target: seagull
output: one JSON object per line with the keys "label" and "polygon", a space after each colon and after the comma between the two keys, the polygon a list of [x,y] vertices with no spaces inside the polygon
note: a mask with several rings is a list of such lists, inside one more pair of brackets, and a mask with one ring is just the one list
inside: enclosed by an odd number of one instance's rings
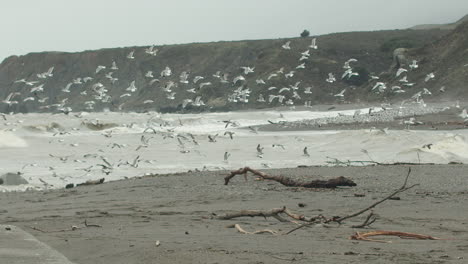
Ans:
{"label": "seagull", "polygon": [[434,73],[430,73],[428,74],[427,74],[425,78],[425,82],[428,82],[430,80],[435,78],[435,77]]}
{"label": "seagull", "polygon": [[101,70],[106,69],[106,66],[101,65],[97,66],[97,67],[95,71],[96,74],[100,72]]}
{"label": "seagull", "polygon": [[303,88],[305,89],[304,93],[307,94],[312,94],[312,90],[311,92],[312,87],[307,87]]}
{"label": "seagull", "polygon": [[285,74],[286,79],[287,78],[290,78],[294,76],[295,71],[290,71],[290,72]]}
{"label": "seagull", "polygon": [[226,151],[224,154],[224,161],[227,162],[228,158],[232,155],[230,153]]}
{"label": "seagull", "polygon": [[313,49],[318,49],[318,46],[316,44],[316,38],[313,38],[311,42],[311,45],[308,46]]}
{"label": "seagull", "polygon": [[241,75],[238,76],[233,79],[233,84],[235,84],[239,81],[245,81],[245,77],[244,77]]}
{"label": "seagull", "polygon": [[36,99],[33,97],[28,97],[22,100],[24,101],[22,102],[33,101]]}
{"label": "seagull", "polygon": [[202,76],[195,76],[193,80],[193,82],[194,84],[198,82],[200,80],[204,79],[204,77]]}
{"label": "seagull", "polygon": [[180,79],[179,82],[182,83],[187,84],[189,83],[188,78],[189,74],[185,71],[184,71],[180,74],[179,79]]}
{"label": "seagull", "polygon": [[170,100],[175,100],[175,96],[176,92],[172,92],[172,93],[167,94],[166,98]]}
{"label": "seagull", "polygon": [[258,84],[266,84],[264,80],[262,79],[257,79],[256,82]]}
{"label": "seagull", "polygon": [[205,86],[212,85],[212,83],[210,82],[203,82],[205,83],[200,83],[199,88],[200,89],[201,89]]}
{"label": "seagull", "polygon": [[396,73],[396,77],[398,77],[403,73],[409,71],[403,68],[399,68]]}
{"label": "seagull", "polygon": [[31,88],[30,93],[39,92],[43,92],[44,90],[43,88],[44,84],[41,84],[41,85]]}
{"label": "seagull", "polygon": [[296,69],[304,69],[305,67],[305,63],[303,63],[297,66],[296,65]]}
{"label": "seagull", "polygon": [[284,87],[280,89],[278,93],[282,93],[284,91],[290,91],[290,88],[286,87]]}
{"label": "seagull", "polygon": [[117,65],[115,61],[112,62],[111,70],[118,70],[119,68],[118,69]]}
{"label": "seagull", "polygon": [[152,78],[154,78],[153,73],[152,71],[148,71],[145,75],[145,77]]}
{"label": "seagull", "polygon": [[310,154],[309,156],[307,145],[303,150],[303,156],[310,157]]}
{"label": "seagull", "polygon": [[257,97],[257,102],[266,102],[265,98],[264,98],[263,94],[259,94],[258,99]]}
{"label": "seagull", "polygon": [[263,152],[264,147],[261,147],[261,146],[259,143],[256,148],[258,156],[259,155],[265,154]]}
{"label": "seagull", "polygon": [[46,77],[52,77],[53,75],[53,73],[52,73],[54,69],[54,67],[50,67],[47,72],[46,72],[42,74]]}
{"label": "seagull", "polygon": [[171,76],[172,72],[172,71],[167,65],[164,70],[161,72],[160,76],[163,77],[167,77]]}
{"label": "seagull", "polygon": [[423,90],[422,94],[425,95],[432,95],[432,94],[427,88],[423,88]]}
{"label": "seagull", "polygon": [[12,99],[16,96],[18,96],[22,94],[18,92],[13,92],[9,94],[2,102],[9,105],[10,107],[13,104],[18,104],[18,101],[12,101]]}
{"label": "seagull", "polygon": [[136,91],[137,89],[135,85],[135,81],[132,81],[129,87],[125,89],[127,90],[125,91],[129,91],[132,92],[132,93]]}
{"label": "seagull", "polygon": [[431,142],[430,144],[426,144],[421,147],[423,148],[428,148],[430,150],[433,144]]}
{"label": "seagull", "polygon": [[326,80],[328,83],[332,83],[336,81],[336,79],[334,75],[332,74],[334,73],[328,73],[328,78]]}
{"label": "seagull", "polygon": [[290,46],[291,41],[287,41],[286,43],[282,45],[282,48],[287,50],[291,49]]}
{"label": "seagull", "polygon": [[40,82],[38,81],[25,81],[25,84],[29,86],[33,86],[35,84]]}
{"label": "seagull", "polygon": [[269,80],[274,77],[277,77],[279,75],[276,73],[271,73],[267,78],[267,80]]}
{"label": "seagull", "polygon": [[343,98],[344,97],[344,93],[346,90],[346,88],[344,89],[339,93],[334,95],[335,97],[339,97]]}
{"label": "seagull", "polygon": [[127,56],[128,59],[135,59],[134,55],[134,51],[131,51]]}
{"label": "seagull", "polygon": [[255,128],[251,126],[249,126],[247,127],[251,130],[249,131],[256,134],[258,134],[258,127],[255,127]]}
{"label": "seagull", "polygon": [[464,119],[468,118],[468,114],[466,109],[463,109],[462,111],[458,116]]}
{"label": "seagull", "polygon": [[226,134],[229,135],[229,136],[232,141],[233,137],[233,134],[234,136],[235,132],[227,131],[223,134],[226,135]]}
{"label": "seagull", "polygon": [[67,84],[66,87],[61,90],[63,92],[69,93],[70,91],[71,85],[74,83],[71,82]]}
{"label": "seagull", "polygon": [[414,69],[418,68],[418,65],[416,60],[413,60],[411,64],[409,65],[410,69]]}
{"label": "seagull", "polygon": [[156,56],[158,51],[158,49],[156,49],[155,50],[154,45],[151,46],[145,49],[145,53],[149,54],[153,56]]}
{"label": "seagull", "polygon": [[254,66],[253,68],[246,66],[242,66],[244,67],[239,67],[244,70],[244,74],[246,75],[250,73],[253,73],[255,68]]}
{"label": "seagull", "polygon": [[283,149],[284,151],[285,149],[284,145],[280,144],[272,144],[272,147],[275,148],[279,147]]}
{"label": "seagull", "polygon": [[240,126],[239,125],[237,122],[229,120],[223,120],[222,122],[226,124],[225,127],[226,128],[230,125],[234,127]]}
{"label": "seagull", "polygon": [[216,142],[216,137],[219,135],[217,134],[213,135],[212,137],[212,135],[208,135],[209,142],[213,142],[212,143]]}
{"label": "seagull", "polygon": [[446,91],[446,87],[444,86],[442,86],[439,90],[440,93],[442,93]]}
{"label": "seagull", "polygon": [[302,57],[303,56],[309,57],[310,55],[310,50],[309,49],[301,53]]}
{"label": "seagull", "polygon": [[377,82],[372,89],[373,90],[378,89],[378,91],[382,91],[386,89],[386,84],[382,82]]}

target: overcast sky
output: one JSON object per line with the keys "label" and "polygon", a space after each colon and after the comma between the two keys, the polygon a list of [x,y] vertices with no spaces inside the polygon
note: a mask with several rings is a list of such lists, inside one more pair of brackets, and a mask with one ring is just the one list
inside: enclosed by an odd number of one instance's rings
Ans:
{"label": "overcast sky", "polygon": [[30,52],[49,51],[78,51],[94,49],[130,46],[138,46],[228,40],[259,39],[297,37],[303,29],[308,29],[312,35],[317,35],[335,32],[376,30],[385,29],[400,29],[419,24],[454,22],[468,13],[468,0],[280,0],[97,0],[2,0],[0,12],[0,61],[11,55],[23,55]]}

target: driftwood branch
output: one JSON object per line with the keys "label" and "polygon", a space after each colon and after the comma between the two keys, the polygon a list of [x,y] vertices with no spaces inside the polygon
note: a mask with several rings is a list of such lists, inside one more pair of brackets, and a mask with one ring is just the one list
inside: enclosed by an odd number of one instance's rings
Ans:
{"label": "driftwood branch", "polygon": [[358,225],[353,225],[352,228],[366,228],[364,227],[369,226],[374,223],[377,219],[376,215],[371,211],[371,212],[367,217],[363,223]]}
{"label": "driftwood branch", "polygon": [[253,232],[249,232],[243,229],[239,224],[236,224],[232,226],[227,226],[229,227],[233,227],[237,229],[238,231],[239,232],[245,234],[261,234],[268,233],[273,235],[277,235],[279,233],[276,231],[268,229],[258,230]]}
{"label": "driftwood branch", "polygon": [[[387,200],[391,198],[397,194],[403,192],[416,186],[420,184],[415,184],[408,187],[407,186],[407,182],[409,177],[411,173],[411,166],[408,170],[408,172],[404,182],[402,186],[398,189],[386,197],[357,212],[341,217],[338,216],[327,219],[324,223],[335,222],[340,223],[345,220],[351,218],[355,217],[371,209]],[[289,234],[299,229],[312,225],[314,223],[305,223],[285,233],[285,234]]]}
{"label": "driftwood branch", "polygon": [[243,174],[245,176],[249,172],[253,173],[253,174],[258,176],[263,179],[268,180],[272,180],[280,183],[285,186],[292,187],[315,188],[335,188],[339,186],[356,186],[356,183],[349,179],[342,176],[328,180],[314,180],[310,182],[301,182],[291,179],[287,177],[279,176],[271,176],[267,174],[249,167],[245,167],[235,171],[232,171],[229,175],[225,177],[225,185],[228,185],[229,182],[234,176]]}
{"label": "driftwood branch", "polygon": [[258,216],[266,218],[267,217],[273,217],[277,219],[282,222],[289,222],[283,218],[278,214],[283,213],[284,213],[286,209],[285,207],[281,208],[275,208],[268,211],[254,210],[242,210],[237,212],[231,213],[221,216],[218,217],[218,219],[223,220],[228,220],[241,217],[258,217]]}
{"label": "driftwood branch", "polygon": [[341,223],[343,220],[351,218],[359,215],[371,209],[387,200],[391,198],[397,194],[403,192],[416,186],[420,184],[415,184],[408,187],[407,186],[407,182],[409,177],[411,173],[411,166],[408,170],[408,172],[403,185],[398,189],[386,197],[380,200],[361,210],[355,213],[342,217],[337,218],[332,220],[335,222]]}
{"label": "driftwood branch", "polygon": [[101,225],[93,224],[89,224],[88,225],[87,220],[84,221],[84,226],[80,226],[72,225],[70,228],[53,230],[44,230],[40,228],[32,226],[28,226],[32,229],[43,233],[49,233],[64,232],[73,231],[90,227],[102,227]]}
{"label": "driftwood branch", "polygon": [[318,220],[326,220],[326,218],[321,215],[313,217],[308,217],[301,214],[297,214],[284,207],[281,208],[275,208],[267,211],[257,210],[243,210],[236,212],[226,214],[222,216],[217,217],[217,219],[222,220],[228,220],[241,217],[273,217],[277,219],[282,222],[290,222],[283,217],[279,214],[284,214],[289,217],[295,220],[306,222],[314,222]]}
{"label": "driftwood branch", "polygon": [[376,240],[370,239],[367,237],[384,235],[389,236],[397,236],[403,238],[417,239],[428,240],[443,240],[440,238],[430,236],[412,233],[393,231],[372,231],[374,232],[369,232],[365,233],[357,232],[353,235],[349,237],[349,239],[354,240],[359,240],[377,242],[391,243],[391,241]]}

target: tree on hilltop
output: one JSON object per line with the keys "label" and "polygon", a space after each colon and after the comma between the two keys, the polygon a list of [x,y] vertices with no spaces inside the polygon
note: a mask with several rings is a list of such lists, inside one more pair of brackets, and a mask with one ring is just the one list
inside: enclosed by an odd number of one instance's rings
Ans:
{"label": "tree on hilltop", "polygon": [[307,30],[305,30],[299,35],[304,38],[310,36],[310,32]]}

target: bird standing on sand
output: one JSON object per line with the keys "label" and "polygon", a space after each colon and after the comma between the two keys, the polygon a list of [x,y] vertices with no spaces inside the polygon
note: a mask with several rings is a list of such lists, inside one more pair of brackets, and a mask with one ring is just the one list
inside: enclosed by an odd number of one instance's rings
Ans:
{"label": "bird standing on sand", "polygon": [[307,157],[311,157],[310,156],[308,152],[308,147],[306,146],[303,150],[303,155]]}
{"label": "bird standing on sand", "polygon": [[227,162],[229,157],[232,155],[230,153],[226,151],[224,154],[224,161]]}

